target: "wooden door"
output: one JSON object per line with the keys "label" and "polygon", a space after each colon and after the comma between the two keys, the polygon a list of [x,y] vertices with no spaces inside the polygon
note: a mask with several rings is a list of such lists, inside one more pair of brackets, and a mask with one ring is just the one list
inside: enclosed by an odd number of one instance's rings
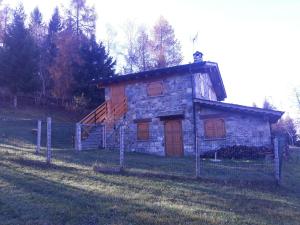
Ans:
{"label": "wooden door", "polygon": [[165,147],[166,155],[169,156],[175,156],[180,157],[178,156],[183,156],[183,146],[182,129],[182,125],[181,120],[168,120],[166,121],[165,122]]}
{"label": "wooden door", "polygon": [[124,85],[115,85],[111,86],[110,98],[112,107],[113,107],[119,104],[124,100],[125,96],[125,89]]}
{"label": "wooden door", "polygon": [[113,85],[112,87],[111,85],[110,100],[110,110],[113,120],[117,120],[118,119],[123,115],[124,111],[124,107],[125,91],[125,86],[123,85]]}

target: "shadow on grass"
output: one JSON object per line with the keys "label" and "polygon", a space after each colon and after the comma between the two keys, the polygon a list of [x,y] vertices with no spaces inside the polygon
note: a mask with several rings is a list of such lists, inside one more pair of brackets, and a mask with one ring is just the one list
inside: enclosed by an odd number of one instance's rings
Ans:
{"label": "shadow on grass", "polygon": [[17,157],[19,158],[8,159],[8,161],[15,163],[21,166],[31,167],[32,168],[42,170],[60,170],[66,172],[73,172],[77,170],[76,168],[72,167],[59,165],[51,163],[52,164],[48,164],[44,161],[38,160],[28,159],[21,157]]}
{"label": "shadow on grass", "polygon": [[203,219],[195,218],[193,215],[185,214],[179,209],[172,208],[126,198],[125,195],[120,195],[110,192],[97,192],[77,187],[81,183],[75,184],[68,184],[43,178],[39,176],[28,174],[22,174],[9,168],[5,168],[0,175],[0,179],[8,183],[11,187],[2,190],[0,194],[0,202],[3,203],[0,209],[0,219],[3,224],[99,224],[184,224],[182,223],[197,224],[201,223],[210,224],[215,224]]}

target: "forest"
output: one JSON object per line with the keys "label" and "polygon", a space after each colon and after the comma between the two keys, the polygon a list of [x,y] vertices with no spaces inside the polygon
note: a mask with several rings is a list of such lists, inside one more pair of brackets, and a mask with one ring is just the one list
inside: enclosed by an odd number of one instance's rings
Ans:
{"label": "forest", "polygon": [[[104,101],[104,92],[96,87],[97,80],[113,76],[180,64],[183,59],[180,43],[175,36],[174,29],[162,15],[151,28],[142,25],[137,26],[131,22],[127,22],[123,27],[125,47],[120,45],[110,37],[103,42],[104,37],[96,37],[96,29],[97,13],[94,7],[87,4],[85,0],[71,0],[68,6],[56,7],[49,21],[45,21],[41,12],[37,6],[28,16],[22,4],[15,8],[5,5],[0,2],[0,94],[12,97],[14,106],[18,106],[18,96],[22,95],[31,96],[40,99],[52,98],[72,101],[77,108],[92,108]],[[118,52],[120,63],[112,56],[111,51]]]}

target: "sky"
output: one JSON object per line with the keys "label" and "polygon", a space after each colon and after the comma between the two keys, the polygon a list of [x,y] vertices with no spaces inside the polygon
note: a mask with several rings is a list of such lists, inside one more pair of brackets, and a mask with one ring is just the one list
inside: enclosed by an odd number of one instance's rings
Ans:
{"label": "sky", "polygon": [[[265,97],[280,110],[293,117],[298,117],[298,112],[295,95],[295,90],[300,89],[300,56],[300,0],[174,0],[153,0],[149,1],[139,0],[86,0],[89,4],[95,6],[98,17],[97,24],[97,36],[100,40],[105,38],[107,25],[112,26],[119,36],[126,21],[130,20],[151,27],[162,14],[174,28],[176,36],[181,43],[185,63],[193,62],[192,55],[194,51],[199,50],[204,54],[204,60],[218,63],[228,97],[226,102],[248,105],[255,103],[261,107]],[[35,6],[39,7],[46,21],[50,18],[55,6],[69,6],[69,0],[36,1],[30,0],[3,0],[14,7],[21,1],[27,13],[31,12]],[[192,39],[198,32],[198,38],[193,46]]]}

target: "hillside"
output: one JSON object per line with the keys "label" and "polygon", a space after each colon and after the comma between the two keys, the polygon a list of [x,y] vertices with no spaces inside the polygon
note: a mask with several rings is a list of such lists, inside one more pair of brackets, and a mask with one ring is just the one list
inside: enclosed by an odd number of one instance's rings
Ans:
{"label": "hillside", "polygon": [[44,107],[32,106],[23,107],[19,107],[16,109],[12,107],[6,107],[1,107],[0,110],[0,118],[11,119],[18,119],[22,120],[27,119],[31,119],[35,120],[39,119],[44,120],[48,117],[52,117],[52,120],[58,122],[76,122],[80,120],[83,116],[85,114],[81,112],[74,112],[68,111],[61,109],[57,109]]}

